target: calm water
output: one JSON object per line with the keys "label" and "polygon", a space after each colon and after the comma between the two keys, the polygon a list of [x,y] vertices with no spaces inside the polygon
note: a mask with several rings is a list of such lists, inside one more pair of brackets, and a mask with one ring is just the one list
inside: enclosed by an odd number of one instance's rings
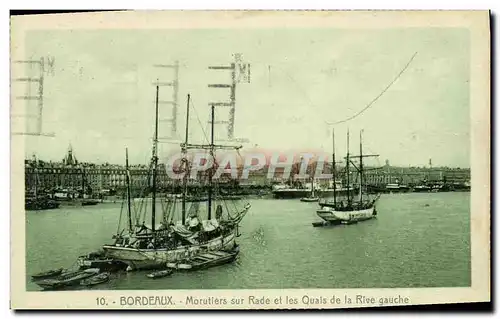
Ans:
{"label": "calm water", "polygon": [[[145,271],[115,273],[110,281],[92,289],[201,289],[304,288],[411,287],[447,287],[470,286],[470,232],[469,193],[412,193],[382,195],[378,204],[378,218],[352,225],[314,228],[311,223],[320,219],[314,214],[318,203],[303,203],[298,200],[283,200],[261,199],[251,200],[252,208],[243,221],[239,241],[241,250],[239,260],[235,263],[190,273],[175,273],[169,277],[153,280],[145,277]],[[78,256],[97,249],[104,243],[110,243],[111,234],[115,233],[121,204],[100,204],[92,207],[64,208],[51,211],[27,212],[27,275],[61,266],[70,267]],[[27,280],[27,290],[41,290],[37,285]]]}

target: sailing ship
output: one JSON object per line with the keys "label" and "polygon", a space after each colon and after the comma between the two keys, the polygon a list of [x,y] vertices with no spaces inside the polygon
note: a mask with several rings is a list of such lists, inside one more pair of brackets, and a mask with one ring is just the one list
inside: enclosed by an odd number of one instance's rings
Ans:
{"label": "sailing ship", "polygon": [[34,156],[34,175],[35,179],[33,192],[29,191],[25,193],[25,210],[38,210],[57,209],[60,205],[59,203],[49,198],[49,197],[46,193],[40,194],[43,192],[39,188],[40,180],[39,182],[38,165],[38,159]]}
{"label": "sailing ship", "polygon": [[301,201],[304,202],[314,202],[319,201],[319,197],[315,196],[315,192],[314,177],[312,177],[311,180],[311,192],[309,196],[301,198]]}
{"label": "sailing ship", "polygon": [[[345,173],[348,186],[350,184],[351,166],[353,166],[358,173],[359,191],[357,199],[348,191],[346,198],[338,198],[337,193],[334,188],[333,202],[324,201],[319,204],[321,208],[317,210],[317,215],[327,223],[352,223],[373,218],[377,215],[376,204],[381,194],[372,196],[366,192],[365,178],[364,173],[363,158],[368,157],[375,157],[379,155],[363,155],[362,140],[362,130],[360,133],[360,152],[359,156],[352,156],[349,152],[349,130],[347,133],[347,151]],[[336,175],[335,146],[334,131],[332,134],[333,142],[333,177],[335,181]],[[354,163],[353,158],[359,158],[358,166]]]}
{"label": "sailing ship", "polygon": [[62,206],[93,206],[99,204],[99,199],[91,198],[92,194],[92,189],[87,180],[85,167],[81,166],[81,184],[80,189],[66,189],[60,188],[56,189],[53,195],[54,199]]}
{"label": "sailing ship", "polygon": [[337,195],[344,195],[348,193],[354,193],[357,188],[347,185],[343,185],[342,181],[336,180],[331,181],[326,187],[318,186],[320,187],[315,187],[314,182],[304,184],[299,181],[294,180],[294,175],[299,174],[299,165],[295,165],[292,169],[289,180],[286,183],[273,186],[272,194],[275,199],[293,199],[297,198],[306,199],[302,201],[308,201],[309,198],[319,197],[324,198],[333,196],[334,190],[336,191]]}
{"label": "sailing ship", "polygon": [[[236,202],[230,203],[217,196],[218,187],[213,181],[214,169],[216,160],[215,149],[238,150],[242,146],[215,145],[214,140],[214,104],[211,108],[211,135],[209,144],[192,144],[188,142],[189,124],[190,94],[187,95],[187,107],[185,141],[180,145],[182,154],[181,169],[184,174],[182,178],[181,219],[176,219],[178,198],[174,196],[166,196],[161,202],[163,210],[160,225],[156,225],[157,179],[158,153],[158,91],[160,87],[156,86],[156,113],[152,157],[150,163],[150,183],[149,188],[151,196],[151,225],[146,225],[145,220],[139,221],[142,217],[146,218],[146,211],[133,212],[137,222],[133,223],[130,186],[131,178],[128,167],[128,150],[126,150],[127,214],[127,226],[120,231],[120,222],[117,234],[113,236],[115,242],[102,247],[108,257],[128,265],[127,270],[153,269],[164,268],[168,262],[177,262],[204,252],[212,251],[231,250],[237,246],[236,239],[239,235],[239,224],[250,208],[250,204],[246,203],[240,208]],[[188,151],[194,149],[209,151],[209,157],[214,165],[208,171],[208,179],[207,183],[198,194],[190,194],[191,196],[198,195],[204,198],[206,192],[207,199],[206,203],[196,201],[192,202],[188,212],[187,201],[187,185],[190,166],[188,158]],[[206,219],[202,219],[200,211],[201,206],[206,206]],[[212,213],[215,207],[215,219]]]}

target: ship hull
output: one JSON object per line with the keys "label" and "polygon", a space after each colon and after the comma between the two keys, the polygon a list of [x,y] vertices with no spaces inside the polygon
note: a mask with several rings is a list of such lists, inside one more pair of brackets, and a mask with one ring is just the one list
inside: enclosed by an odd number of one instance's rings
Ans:
{"label": "ship hull", "polygon": [[328,222],[337,222],[348,223],[361,221],[370,219],[375,217],[375,206],[365,209],[345,211],[337,211],[332,207],[324,206],[323,208],[317,211],[317,215],[325,221]]}
{"label": "ship hull", "polygon": [[[288,189],[286,190],[277,190],[273,191],[273,197],[277,199],[287,199],[300,198],[309,197],[312,191],[305,189]],[[315,195],[322,198],[329,197],[333,197],[335,191],[331,190],[315,190]],[[347,195],[349,191],[347,189],[343,190],[337,190],[336,192],[337,196]],[[351,194],[354,194],[356,191],[351,188]]]}
{"label": "ship hull", "polygon": [[38,201],[34,200],[36,201],[26,201],[25,204],[25,209],[26,211],[39,210],[44,210],[55,209],[59,208],[60,204],[58,202],[50,201]]}
{"label": "ship hull", "polygon": [[211,240],[206,243],[198,245],[190,245],[178,247],[174,249],[140,249],[117,246],[109,245],[104,245],[103,248],[107,256],[113,259],[124,263],[128,265],[128,270],[154,269],[164,267],[169,262],[178,262],[206,250],[210,251],[214,251],[233,248],[235,244],[235,233],[231,233],[223,237],[221,236]]}

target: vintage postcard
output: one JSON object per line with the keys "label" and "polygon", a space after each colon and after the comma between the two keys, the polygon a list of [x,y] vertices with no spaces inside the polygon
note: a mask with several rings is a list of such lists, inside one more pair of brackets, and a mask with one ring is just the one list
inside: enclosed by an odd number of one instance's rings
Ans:
{"label": "vintage postcard", "polygon": [[490,53],[489,11],[132,11],[120,12],[53,14],[11,17],[11,203],[11,308],[18,309],[310,309],[396,306],[490,301]]}

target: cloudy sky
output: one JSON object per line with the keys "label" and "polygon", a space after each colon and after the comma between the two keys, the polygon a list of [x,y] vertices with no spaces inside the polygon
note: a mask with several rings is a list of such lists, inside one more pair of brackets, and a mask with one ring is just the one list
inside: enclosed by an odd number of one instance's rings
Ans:
{"label": "cloudy sky", "polygon": [[[359,142],[359,130],[363,129],[366,152],[380,154],[380,164],[388,159],[392,165],[426,166],[431,157],[434,166],[468,167],[470,154],[469,141],[469,37],[466,29],[407,28],[386,30],[344,29],[173,30],[67,31],[33,31],[26,36],[26,58],[55,57],[54,74],[45,77],[43,126],[45,132],[55,132],[55,137],[27,137],[27,157],[36,152],[41,159],[61,161],[70,143],[80,161],[123,163],[125,146],[129,148],[130,161],[135,164],[146,163],[151,152],[154,118],[155,80],[170,81],[173,75],[172,71],[155,69],[151,66],[158,63],[169,64],[176,60],[180,62],[179,87],[178,135],[183,137],[187,93],[191,94],[193,108],[190,117],[190,140],[203,142],[204,130],[208,135],[209,103],[229,97],[229,90],[207,88],[209,83],[230,83],[230,72],[208,70],[208,65],[228,65],[234,58],[233,53],[241,53],[244,60],[251,64],[251,82],[238,84],[236,95],[235,137],[247,138],[251,141],[244,146],[280,151],[307,149],[321,149],[332,152],[331,129],[335,127],[337,152],[345,152],[347,128],[351,133],[352,153]],[[347,122],[333,126],[329,123],[345,120],[363,109],[392,82],[416,52],[413,60],[406,70],[374,104],[359,116]],[[160,100],[171,100],[171,87],[161,87]],[[160,105],[160,118],[169,118],[171,105]],[[161,122],[159,136],[167,136],[170,131],[169,123]],[[216,120],[227,120],[227,108],[216,111]],[[176,145],[162,144],[161,155],[176,149]],[[224,139],[226,128],[218,124],[215,135]],[[27,68],[21,71],[33,74],[34,70]],[[31,111],[37,107],[33,104],[27,106]]]}

